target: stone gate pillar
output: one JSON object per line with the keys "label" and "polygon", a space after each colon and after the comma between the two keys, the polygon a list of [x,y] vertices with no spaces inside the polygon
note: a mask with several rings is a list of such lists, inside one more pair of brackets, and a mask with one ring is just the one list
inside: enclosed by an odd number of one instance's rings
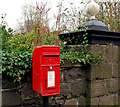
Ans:
{"label": "stone gate pillar", "polygon": [[[60,34],[59,36],[62,40],[67,42],[66,44],[67,46],[74,45],[76,40],[77,45],[80,45],[80,36],[81,38],[83,34],[87,32],[87,37],[89,45],[88,47],[90,47],[88,49],[94,53],[100,52],[102,53],[103,61],[99,62],[101,63],[97,65],[90,65],[90,69],[86,73],[87,76],[88,74],[87,87],[86,96],[87,98],[86,105],[120,105],[120,32],[116,32],[108,31],[108,28],[102,21],[95,19],[95,16],[98,12],[99,8],[97,4],[93,2],[91,2],[87,7],[88,10],[87,11],[90,16],[90,20],[85,22],[84,25],[85,26],[80,26],[79,29],[84,29],[87,31],[80,31],[69,33]],[[71,39],[71,42],[67,41],[68,40],[67,38]],[[73,38],[74,36],[74,40]]]}

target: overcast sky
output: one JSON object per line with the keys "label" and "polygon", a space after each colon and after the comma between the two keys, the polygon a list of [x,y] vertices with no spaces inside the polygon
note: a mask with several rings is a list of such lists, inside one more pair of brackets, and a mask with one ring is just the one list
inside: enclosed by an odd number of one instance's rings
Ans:
{"label": "overcast sky", "polygon": [[[16,26],[18,22],[18,19],[19,21],[21,17],[22,19],[22,11],[23,5],[28,4],[35,4],[36,2],[40,2],[42,1],[43,3],[43,0],[0,0],[0,18],[1,16],[1,14],[5,14],[6,13],[5,21],[8,23],[8,26],[15,29]],[[56,11],[56,7],[58,3],[59,2],[62,0],[44,0],[44,2],[48,2],[49,6],[53,9],[51,9],[51,13],[49,14],[55,14],[57,10]],[[74,2],[75,5],[78,6],[81,4],[79,3],[83,0],[63,0],[64,2],[64,6],[68,7],[68,4],[66,3],[70,2]],[[89,0],[85,0],[83,1],[87,1]],[[1,22],[1,18],[0,19]]]}
{"label": "overcast sky", "polygon": [[[50,9],[51,7],[50,13],[49,11],[50,16],[53,14],[57,13],[57,9],[56,7],[61,0],[4,0],[0,0],[0,16],[1,18],[1,14],[5,14],[6,12],[6,16],[5,20],[8,24],[8,26],[15,29],[16,26],[18,22],[19,19],[19,22],[22,17],[22,9],[25,4],[36,4],[36,2],[48,2]],[[82,1],[84,1],[84,3],[86,3],[91,0],[62,0],[63,1],[63,5],[68,8],[69,6],[68,2],[70,3],[74,3],[75,6],[81,8],[79,9],[86,8],[80,4]],[[99,0],[102,1],[109,1],[107,0]],[[0,17],[0,21],[1,23],[1,19]],[[120,1],[118,0],[117,0],[115,1]]]}
{"label": "overcast sky", "polygon": [[[0,17],[1,15],[1,14],[5,14],[6,13],[5,21],[7,22],[10,27],[15,28],[16,25],[18,21],[18,19],[19,21],[22,16],[22,11],[23,5],[28,4],[35,4],[36,2],[37,1],[37,2],[41,0],[1,0],[0,1],[1,1],[0,4]],[[49,0],[45,0],[47,1]],[[56,1],[58,0],[54,0]]]}

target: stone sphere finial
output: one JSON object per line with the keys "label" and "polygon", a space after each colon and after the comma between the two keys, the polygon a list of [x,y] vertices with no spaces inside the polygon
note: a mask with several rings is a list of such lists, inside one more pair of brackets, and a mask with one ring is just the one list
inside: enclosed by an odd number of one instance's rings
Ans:
{"label": "stone sphere finial", "polygon": [[86,10],[87,14],[90,15],[90,19],[95,19],[95,15],[97,15],[99,11],[99,5],[95,2],[93,0],[87,5]]}

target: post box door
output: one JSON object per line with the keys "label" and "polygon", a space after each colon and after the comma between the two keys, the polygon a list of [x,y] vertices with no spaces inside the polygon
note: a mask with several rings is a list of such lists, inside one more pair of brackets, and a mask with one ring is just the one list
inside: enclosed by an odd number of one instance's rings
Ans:
{"label": "post box door", "polygon": [[44,96],[56,95],[60,93],[60,65],[56,65],[55,67],[55,65],[51,66],[47,66],[43,65],[42,67],[42,71],[44,71],[43,74],[42,79],[41,77],[42,81],[42,82],[41,86],[42,84],[41,95]]}

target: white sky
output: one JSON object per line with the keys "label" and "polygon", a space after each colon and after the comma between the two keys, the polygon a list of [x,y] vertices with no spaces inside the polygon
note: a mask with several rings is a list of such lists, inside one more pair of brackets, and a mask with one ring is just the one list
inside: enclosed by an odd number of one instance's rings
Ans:
{"label": "white sky", "polygon": [[[0,23],[1,21],[1,14],[7,13],[6,14],[5,20],[8,24],[8,26],[14,29],[15,29],[15,28],[17,24],[19,19],[20,20],[22,17],[22,11],[23,5],[28,4],[35,4],[37,2],[48,2],[49,5],[50,3],[50,8],[52,8],[49,13],[50,16],[53,14],[57,13],[57,9],[56,7],[58,2],[62,1],[60,0],[0,0]],[[64,1],[63,4],[64,6],[68,8],[69,7],[68,2],[72,3],[70,2],[74,3],[75,6],[81,8],[79,9],[83,8],[82,9],[86,7],[84,7],[79,3],[82,1],[84,1],[86,3],[91,0],[62,0]],[[107,0],[99,0],[102,1],[109,1]],[[115,1],[120,1],[118,0],[117,0]]]}
{"label": "white sky", "polygon": [[[22,11],[23,5],[28,4],[32,4],[30,3],[34,4],[37,2],[35,1],[39,2],[37,1],[41,1],[39,0],[0,0],[1,1],[0,4],[0,16],[1,18],[1,14],[5,14],[6,13],[5,21],[7,22],[9,27],[14,28],[15,28],[16,24],[17,26],[18,21],[22,16]],[[46,1],[48,0],[43,0]]]}
{"label": "white sky", "polygon": [[[34,4],[37,2],[35,1],[39,2],[41,1],[43,2],[43,0],[0,0],[0,18],[1,16],[1,14],[5,14],[6,13],[5,21],[8,23],[8,26],[14,29],[15,29],[16,26],[18,22],[18,19],[19,21],[21,17],[22,19],[22,11],[23,5],[28,4],[32,4],[30,3]],[[55,14],[56,10],[57,11],[56,9],[57,3],[61,1],[62,0],[44,0],[44,3],[45,2],[49,1],[47,2],[51,5],[50,6],[52,9],[50,14]],[[67,6],[69,5],[65,3],[71,2],[74,2],[76,6],[77,5],[81,5],[78,3],[83,0],[64,0],[64,6],[68,7]],[[87,1],[89,0],[85,0],[83,1]],[[1,18],[0,19],[1,22]]]}

